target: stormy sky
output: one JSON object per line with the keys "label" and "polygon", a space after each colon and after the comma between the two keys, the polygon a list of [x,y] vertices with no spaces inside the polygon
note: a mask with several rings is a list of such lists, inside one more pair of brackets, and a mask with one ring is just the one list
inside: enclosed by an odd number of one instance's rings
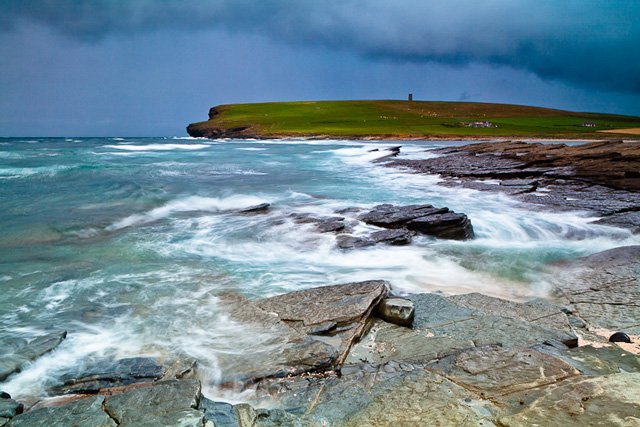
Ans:
{"label": "stormy sky", "polygon": [[416,100],[463,100],[525,104],[567,109],[640,115],[640,0],[623,0],[271,0],[0,0],[0,136],[142,136],[185,135],[184,127],[190,122],[206,119],[208,107],[224,103],[320,99],[404,99],[412,91]]}

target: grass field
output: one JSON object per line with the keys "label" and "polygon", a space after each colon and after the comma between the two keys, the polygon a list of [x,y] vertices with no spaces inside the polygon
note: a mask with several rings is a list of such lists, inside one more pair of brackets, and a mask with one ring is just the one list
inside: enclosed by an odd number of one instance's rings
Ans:
{"label": "grass field", "polygon": [[[385,138],[492,137],[583,138],[603,138],[601,131],[640,127],[640,117],[590,113],[580,113],[536,107],[500,104],[460,102],[400,101],[383,100],[379,101],[311,101],[221,105],[212,109],[209,121],[191,124],[187,131],[194,136],[209,136],[220,132],[230,135],[242,129],[243,135],[261,137],[313,136],[318,137],[376,137]],[[488,121],[495,127],[482,128],[468,127],[471,122]],[[587,122],[595,123],[595,127],[582,126]],[[619,137],[639,137],[630,133]],[[615,133],[606,133],[608,138],[616,137]]]}

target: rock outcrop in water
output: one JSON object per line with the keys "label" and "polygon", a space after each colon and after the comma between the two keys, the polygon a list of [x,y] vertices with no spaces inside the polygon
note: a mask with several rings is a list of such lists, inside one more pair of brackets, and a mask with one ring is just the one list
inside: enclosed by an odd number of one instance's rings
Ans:
{"label": "rock outcrop in water", "polygon": [[466,240],[474,237],[473,228],[469,219],[465,214],[452,212],[447,208],[436,208],[431,205],[420,205],[398,206],[383,204],[375,207],[370,211],[359,216],[359,219],[368,224],[391,229],[404,229],[439,238],[459,240]]}
{"label": "rock outcrop in water", "polygon": [[392,160],[384,165],[408,168],[420,173],[437,174],[445,178],[448,185],[465,187],[488,191],[504,192],[526,202],[551,207],[558,210],[587,210],[604,217],[597,222],[629,228],[636,233],[640,232],[640,141],[603,141],[576,146],[567,146],[563,144],[539,144],[520,142],[497,142],[473,144],[457,147],[433,150],[439,157],[422,160]]}
{"label": "rock outcrop in water", "polygon": [[[623,348],[639,350],[637,333],[640,246],[609,250],[557,268],[563,274],[554,274],[557,304],[545,301],[513,302],[476,293],[448,297],[436,294],[417,294],[385,299],[389,292],[387,282],[373,281],[309,289],[251,302],[236,295],[226,296],[230,316],[260,334],[271,334],[273,341],[256,347],[253,361],[249,358],[221,364],[228,385],[249,385],[257,391],[248,404],[233,405],[204,398],[198,379],[179,379],[150,359],[130,359],[90,365],[74,384],[98,382],[108,388],[91,387],[89,391],[98,395],[72,395],[59,406],[48,406],[46,401],[21,415],[19,404],[4,394],[0,400],[0,426],[136,426],[153,425],[176,426],[290,426],[341,425],[347,426],[428,425],[634,425],[640,422],[640,358]],[[394,303],[407,309],[403,326],[385,321],[385,306]],[[633,337],[633,344],[609,344],[607,328],[622,329]],[[129,380],[132,375],[150,380],[121,386],[111,378]],[[266,404],[272,409],[255,409]]]}
{"label": "rock outcrop in water", "polygon": [[57,331],[36,338],[29,342],[21,339],[3,341],[4,348],[3,353],[0,357],[0,381],[4,380],[11,375],[21,371],[24,365],[35,360],[54,349],[67,337],[67,331]]}

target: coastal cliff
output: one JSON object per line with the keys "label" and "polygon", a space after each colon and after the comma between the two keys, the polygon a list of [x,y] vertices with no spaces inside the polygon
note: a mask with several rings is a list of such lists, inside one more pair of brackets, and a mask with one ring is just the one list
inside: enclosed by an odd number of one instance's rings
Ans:
{"label": "coastal cliff", "polygon": [[250,138],[263,139],[299,137],[321,139],[339,138],[352,139],[469,139],[511,138],[614,139],[622,137],[629,139],[640,138],[640,117],[590,113],[581,113],[538,107],[503,104],[460,102],[406,101],[380,100],[376,101],[327,101],[285,102],[219,105],[210,109],[209,120],[188,125],[187,132],[191,137],[218,138]]}

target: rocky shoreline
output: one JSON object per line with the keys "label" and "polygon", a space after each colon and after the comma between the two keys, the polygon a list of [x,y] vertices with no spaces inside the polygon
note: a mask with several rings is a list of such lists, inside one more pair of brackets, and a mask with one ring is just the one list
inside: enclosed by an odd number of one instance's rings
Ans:
{"label": "rocky shoreline", "polygon": [[423,160],[395,160],[385,163],[386,166],[407,168],[417,173],[437,174],[443,178],[445,185],[466,187],[484,191],[501,192],[525,202],[558,211],[567,210],[589,211],[601,217],[596,223],[626,228],[635,233],[640,233],[640,141],[601,141],[575,146],[560,144],[541,144],[509,141],[472,144],[459,147],[445,148],[430,151],[439,157]]}
{"label": "rocky shoreline", "polygon": [[[47,389],[47,397],[36,401],[18,401],[0,390],[0,427],[41,426],[330,426],[447,425],[518,426],[541,425],[640,425],[640,246],[625,246],[548,268],[552,282],[548,298],[516,302],[474,293],[449,296],[437,293],[402,294],[384,279],[319,287],[256,300],[232,292],[218,296],[229,318],[261,339],[252,353],[222,355],[218,361],[221,374],[216,383],[221,390],[246,393],[246,402],[235,405],[211,400],[203,394],[198,361],[184,356],[167,360],[145,357],[93,360],[64,375]],[[384,166],[409,168],[417,173],[439,174],[447,185],[502,192],[545,208],[591,211],[601,216],[597,223],[620,226],[639,233],[640,143],[592,143],[576,147],[501,142],[435,150],[439,157],[426,160],[398,160],[398,146],[384,153]],[[336,236],[336,246],[344,251],[376,244],[407,245],[417,233],[439,239],[474,239],[472,220],[464,214],[429,205],[394,206],[386,204],[366,210],[351,207],[326,218],[304,213],[286,213],[270,220],[286,221]],[[56,330],[35,339],[3,342],[6,349],[0,357],[0,382],[5,380],[61,344],[67,336],[67,331]],[[272,208],[265,203],[236,212],[240,215],[263,215]],[[356,234],[363,224],[378,231]]]}
{"label": "rocky shoreline", "polygon": [[[96,361],[62,378],[61,383],[49,390],[51,397],[26,407],[3,392],[0,402],[0,426],[219,426],[498,425],[502,426],[547,425],[632,425],[639,422],[640,406],[640,335],[640,246],[627,246],[596,254],[558,268],[551,299],[513,302],[476,293],[448,296],[433,293],[396,295],[389,283],[379,280],[313,288],[259,300],[249,300],[235,293],[223,297],[231,319],[270,337],[269,344],[250,355],[237,355],[219,361],[223,374],[219,386],[233,390],[254,390],[248,403],[233,405],[209,400],[202,394],[196,360],[184,359],[165,365],[146,357]],[[59,333],[14,347],[13,356],[25,358],[53,350],[66,334]],[[607,341],[614,331],[628,334],[631,343]]]}

